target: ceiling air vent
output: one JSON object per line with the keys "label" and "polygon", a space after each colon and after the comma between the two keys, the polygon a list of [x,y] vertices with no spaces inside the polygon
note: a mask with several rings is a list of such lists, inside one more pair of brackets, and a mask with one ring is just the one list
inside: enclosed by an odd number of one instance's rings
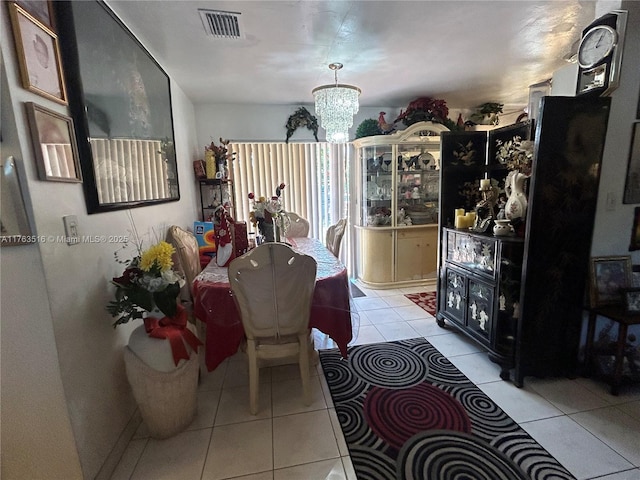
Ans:
{"label": "ceiling air vent", "polygon": [[212,36],[217,38],[240,39],[244,38],[244,34],[241,29],[240,13],[234,12],[198,9],[206,32],[208,36]]}

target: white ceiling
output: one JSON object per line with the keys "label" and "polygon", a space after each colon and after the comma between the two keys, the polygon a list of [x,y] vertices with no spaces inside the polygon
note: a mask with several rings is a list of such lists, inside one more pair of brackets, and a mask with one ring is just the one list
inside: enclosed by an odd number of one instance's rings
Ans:
{"label": "white ceiling", "polygon": [[[194,103],[230,103],[296,105],[313,103],[311,91],[316,86],[334,82],[334,74],[328,67],[329,63],[340,62],[345,65],[338,75],[339,82],[361,87],[361,106],[405,107],[410,101],[423,95],[444,99],[450,108],[471,108],[486,102],[526,105],[529,85],[551,78],[554,71],[567,64],[566,59],[574,52],[582,31],[596,16],[596,2],[572,0],[536,1],[304,1],[129,1],[111,0],[107,3],[137,35]],[[206,35],[198,8],[240,12],[245,38],[240,40],[218,39]]]}

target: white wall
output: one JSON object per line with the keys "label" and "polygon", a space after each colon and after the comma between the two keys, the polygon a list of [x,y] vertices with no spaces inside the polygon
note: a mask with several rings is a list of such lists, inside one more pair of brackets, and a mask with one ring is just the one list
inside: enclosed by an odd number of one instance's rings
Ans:
{"label": "white wall", "polygon": [[[640,1],[622,1],[621,9],[628,11],[628,19],[619,87],[611,93],[612,102],[602,166],[595,228],[592,249],[592,256],[615,255],[630,255],[628,249],[631,238],[635,205],[623,204],[623,195],[630,148],[633,122],[640,120],[636,118],[640,92]],[[633,264],[640,264],[640,251],[631,252]],[[607,210],[607,196],[613,197],[613,210]]]}
{"label": "white wall", "polygon": [[[125,376],[122,349],[134,325],[126,325],[114,330],[105,306],[113,292],[109,279],[121,273],[121,266],[114,261],[114,252],[121,244],[89,243],[69,246],[65,243],[41,243],[29,246],[1,247],[2,293],[2,477],[10,479],[59,479],[95,478],[135,411],[136,406]],[[33,221],[38,235],[64,235],[62,216],[72,214],[78,217],[80,235],[127,235],[130,225],[126,211],[87,215],[81,184],[38,181],[23,103],[30,101],[67,115],[68,108],[31,93],[20,86],[19,72],[7,9],[3,7],[0,11],[1,45],[12,102],[2,108],[13,108],[17,127],[15,135],[2,143],[3,153],[11,139],[16,156],[24,163],[28,192],[33,208]],[[198,202],[192,166],[197,150],[193,106],[178,86],[172,84],[175,137],[181,201],[131,210],[138,230],[144,233],[156,228],[162,237],[171,223],[190,228],[197,217]],[[3,139],[8,132],[3,124]]]}

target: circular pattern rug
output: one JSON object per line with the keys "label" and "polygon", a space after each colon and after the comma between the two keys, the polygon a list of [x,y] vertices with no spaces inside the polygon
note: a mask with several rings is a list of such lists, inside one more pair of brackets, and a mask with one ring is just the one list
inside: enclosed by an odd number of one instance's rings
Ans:
{"label": "circular pattern rug", "polygon": [[337,349],[320,351],[320,359],[357,477],[361,480],[484,480],[546,480],[576,480],[569,472],[424,338],[349,347],[348,358],[344,360]]}

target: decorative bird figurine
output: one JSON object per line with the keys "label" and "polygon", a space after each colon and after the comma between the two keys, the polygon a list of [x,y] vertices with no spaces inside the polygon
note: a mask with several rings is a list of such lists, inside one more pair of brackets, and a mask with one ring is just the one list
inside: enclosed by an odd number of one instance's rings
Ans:
{"label": "decorative bird figurine", "polygon": [[388,134],[392,132],[396,129],[395,124],[391,124],[387,123],[384,116],[385,116],[386,112],[380,112],[378,122],[379,127],[383,133],[384,134]]}

